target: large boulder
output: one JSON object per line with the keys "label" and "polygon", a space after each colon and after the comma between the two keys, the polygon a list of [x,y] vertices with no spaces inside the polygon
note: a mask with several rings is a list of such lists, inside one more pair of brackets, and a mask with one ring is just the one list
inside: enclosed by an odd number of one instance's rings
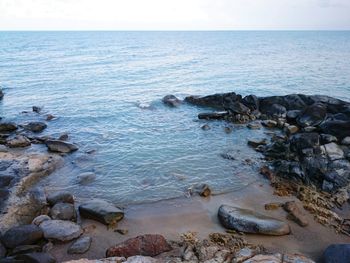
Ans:
{"label": "large boulder", "polygon": [[129,239],[110,248],[106,252],[106,257],[124,257],[128,258],[129,257],[138,255],[145,256],[155,256],[164,252],[170,251],[172,249],[163,236],[159,235],[149,234],[138,236],[137,237]]}
{"label": "large boulder", "polygon": [[342,120],[331,120],[331,119],[323,122],[320,126],[321,129],[323,133],[330,134],[335,136],[340,140],[344,139],[345,137],[350,136],[350,120],[346,121]]}
{"label": "large boulder", "polygon": [[30,122],[30,123],[23,125],[23,128],[30,131],[35,132],[40,132],[44,130],[44,129],[48,127],[47,126],[45,123],[41,122]]}
{"label": "large boulder", "polygon": [[221,223],[225,228],[230,229],[236,230],[241,232],[250,233],[270,235],[286,235],[290,233],[290,228],[288,224],[280,220],[260,214],[250,210],[226,205],[221,205],[218,212],[218,216]]}
{"label": "large boulder", "polygon": [[323,262],[326,263],[349,263],[350,257],[350,244],[333,244],[329,246],[328,246],[326,250],[324,251],[323,256]]}
{"label": "large boulder", "polygon": [[97,199],[94,199],[80,205],[79,208],[79,212],[82,217],[95,220],[107,225],[109,225],[117,222],[123,219],[124,215],[124,212],[120,209],[112,204],[106,201]]}
{"label": "large boulder", "polygon": [[316,103],[314,104],[309,106],[301,113],[297,119],[297,123],[301,126],[303,127],[312,126],[316,126],[318,125],[326,118],[327,114],[327,108],[325,104],[320,103]]}
{"label": "large boulder", "polygon": [[14,248],[18,246],[35,244],[35,243],[43,238],[43,232],[39,227],[29,224],[31,225],[24,225],[11,228],[5,232],[5,233],[1,238],[1,240],[5,247],[10,248]]}
{"label": "large boulder", "polygon": [[68,142],[57,140],[47,140],[45,143],[49,150],[53,152],[66,153],[70,153],[78,150],[78,147],[74,144]]}
{"label": "large boulder", "polygon": [[12,132],[16,130],[18,129],[16,128],[18,128],[16,124],[12,122],[3,122],[5,123],[0,123],[0,132],[2,132],[3,134],[3,132],[7,133],[8,132]]}
{"label": "large boulder", "polygon": [[56,220],[49,220],[42,222],[39,227],[41,228],[44,234],[44,237],[51,240],[65,242],[78,238],[83,232],[82,228],[77,224],[70,221]]}
{"label": "large boulder", "polygon": [[181,104],[181,100],[176,97],[177,96],[171,95],[165,95],[167,96],[163,97],[162,102],[166,105],[172,107],[176,107],[180,105]]}

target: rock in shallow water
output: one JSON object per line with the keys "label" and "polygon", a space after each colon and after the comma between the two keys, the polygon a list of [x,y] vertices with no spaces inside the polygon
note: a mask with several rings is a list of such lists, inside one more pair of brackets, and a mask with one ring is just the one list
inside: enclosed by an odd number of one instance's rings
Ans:
{"label": "rock in shallow water", "polygon": [[61,202],[65,203],[69,203],[73,204],[74,202],[74,198],[72,194],[66,191],[62,191],[60,192],[52,193],[47,196],[47,200],[50,205],[52,206],[56,204],[57,203]]}
{"label": "rock in shallow water", "polygon": [[172,107],[176,107],[180,105],[181,104],[181,100],[176,97],[177,96],[171,95],[166,95],[162,100],[165,105]]}
{"label": "rock in shallow water", "polygon": [[137,255],[146,256],[155,256],[164,252],[170,251],[172,249],[163,236],[159,235],[147,234],[146,235],[138,236],[134,238],[129,239],[113,247],[109,248],[106,252],[106,256],[109,257],[117,256],[118,257],[129,257]]}
{"label": "rock in shallow water", "polygon": [[30,140],[26,137],[22,135],[18,135],[13,138],[8,140],[7,141],[7,146],[11,148],[26,147],[31,145],[31,144]]}
{"label": "rock in shallow water", "polygon": [[109,225],[117,222],[123,219],[124,215],[123,211],[112,204],[106,201],[97,199],[95,199],[80,205],[79,208],[79,212],[82,217],[95,220],[107,225]]}
{"label": "rock in shallow water", "polygon": [[94,181],[96,177],[96,174],[92,172],[84,172],[86,173],[82,173],[77,176],[77,177],[79,184],[83,184],[82,185],[90,183]]}
{"label": "rock in shallow water", "polygon": [[78,224],[69,221],[57,220],[48,220],[41,223],[40,226],[43,232],[46,239],[50,239],[58,241],[66,242],[74,239],[79,237],[83,232],[81,228]]}
{"label": "rock in shallow water", "polygon": [[74,144],[63,141],[57,140],[47,140],[45,143],[50,151],[62,153],[70,153],[78,150],[78,147]]}
{"label": "rock in shallow water", "polygon": [[40,215],[33,219],[32,224],[37,225],[35,226],[39,226],[42,222],[49,220],[50,220],[52,219],[48,216],[46,215]]}
{"label": "rock in shallow water", "polygon": [[92,240],[92,238],[88,236],[82,236],[71,244],[71,246],[67,249],[68,254],[82,254],[89,250]]}
{"label": "rock in shallow water", "polygon": [[5,233],[2,237],[1,240],[5,247],[10,248],[14,248],[18,246],[25,245],[31,245],[43,238],[43,231],[38,227],[34,225],[21,225],[23,226],[19,226],[11,228],[7,231]]}
{"label": "rock in shallow water", "polygon": [[270,235],[286,235],[290,233],[290,228],[288,224],[280,220],[274,218],[259,214],[253,211],[246,209],[239,208],[226,205],[222,205],[219,209],[218,214],[219,219],[221,223],[225,228],[232,229],[242,232],[249,233],[261,234]]}

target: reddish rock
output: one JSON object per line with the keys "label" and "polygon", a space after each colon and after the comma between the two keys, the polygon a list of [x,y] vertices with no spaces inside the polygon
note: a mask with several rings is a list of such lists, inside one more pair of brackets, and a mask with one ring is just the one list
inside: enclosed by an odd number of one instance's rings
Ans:
{"label": "reddish rock", "polygon": [[126,258],[137,255],[146,256],[155,256],[164,252],[170,251],[172,249],[163,236],[154,234],[148,234],[144,235],[138,236],[137,237],[129,239],[113,247],[109,248],[106,252],[106,257],[124,257]]}

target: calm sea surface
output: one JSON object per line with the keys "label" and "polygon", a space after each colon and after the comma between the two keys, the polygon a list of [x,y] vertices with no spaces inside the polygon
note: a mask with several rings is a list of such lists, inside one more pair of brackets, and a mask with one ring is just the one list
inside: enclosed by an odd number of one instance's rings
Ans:
{"label": "calm sea surface", "polygon": [[[205,123],[195,119],[201,109],[185,105],[175,109],[163,106],[160,100],[165,94],[174,94],[182,98],[190,94],[208,94],[219,92],[235,91],[244,95],[253,93],[257,95],[278,95],[291,93],[324,94],[350,101],[350,32],[244,32],[0,32],[0,83],[6,94],[0,105],[0,116],[22,123],[32,120],[41,120],[37,115],[20,113],[31,110],[32,105],[43,106],[43,111],[59,117],[50,122],[43,134],[56,136],[68,131],[71,140],[79,144],[80,150],[67,158],[69,163],[39,184],[56,189],[66,189],[82,197],[98,197],[121,203],[136,203],[182,196],[188,187],[196,183],[209,183],[216,193],[238,189],[258,179],[257,170],[260,156],[246,146],[246,138],[257,138],[264,136],[263,131],[249,131],[243,126],[234,126],[231,135],[224,132],[225,123],[212,122],[210,131],[204,131],[199,127]],[[80,185],[77,179],[79,172],[96,172],[96,180],[89,184]],[[223,159],[221,155],[229,152],[236,160]],[[246,159],[251,159],[253,165],[247,165]],[[91,154],[86,154],[91,150],[96,150]]]}

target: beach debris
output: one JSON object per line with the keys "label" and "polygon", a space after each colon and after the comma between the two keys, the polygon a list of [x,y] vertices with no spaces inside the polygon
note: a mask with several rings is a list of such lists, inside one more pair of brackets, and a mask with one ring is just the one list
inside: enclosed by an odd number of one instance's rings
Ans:
{"label": "beach debris", "polygon": [[286,202],[283,206],[284,210],[288,212],[289,213],[287,218],[289,218],[294,221],[299,225],[303,227],[305,227],[308,225],[308,221],[306,217],[302,212],[300,207],[299,207],[295,201],[289,201],[291,202]]}

